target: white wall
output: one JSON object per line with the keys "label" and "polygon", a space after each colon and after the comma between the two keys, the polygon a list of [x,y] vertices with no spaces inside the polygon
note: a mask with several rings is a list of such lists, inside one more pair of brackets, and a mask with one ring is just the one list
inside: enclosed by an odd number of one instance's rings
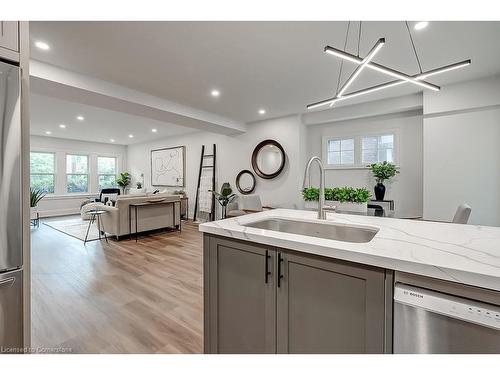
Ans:
{"label": "white wall", "polygon": [[96,170],[97,166],[97,156],[112,156],[117,157],[118,169],[119,172],[126,169],[127,156],[127,146],[113,145],[101,143],[80,141],[50,137],[34,136],[33,134],[30,138],[30,147],[31,151],[44,151],[56,153],[56,191],[54,195],[47,195],[39,204],[39,210],[42,217],[62,215],[78,213],[82,201],[91,198],[96,197],[98,192],[96,176],[91,173],[89,182],[90,192],[81,194],[69,194],[65,193],[66,188],[65,159],[67,153],[79,153],[89,155],[89,171]]}
{"label": "white wall", "polygon": [[[396,132],[398,153],[398,164],[400,168],[400,174],[390,181],[386,182],[386,199],[394,199],[398,214],[410,217],[422,215],[422,119],[421,110],[412,110],[412,111],[381,116],[363,118],[355,120],[339,121],[307,127],[308,141],[307,154],[308,158],[315,155],[322,157],[322,137],[339,137],[375,133],[387,131]],[[365,187],[374,195],[373,188],[376,182],[367,168],[358,169],[326,169],[325,186],[332,187],[344,186]],[[315,171],[313,180],[318,184],[318,175]]]}
{"label": "white wall", "polygon": [[277,205],[291,207],[297,206],[301,204],[300,192],[302,180],[301,174],[303,169],[300,150],[302,149],[300,137],[303,127],[299,116],[291,116],[248,124],[246,133],[235,136],[228,136],[205,132],[200,132],[141,144],[129,145],[128,150],[128,168],[133,177],[133,181],[137,180],[142,172],[145,177],[145,185],[147,189],[151,189],[150,151],[157,148],[179,146],[186,145],[186,191],[190,200],[189,207],[191,217],[193,213],[200,159],[201,148],[204,144],[211,154],[212,143],[217,144],[217,186],[220,187],[223,182],[229,182],[237,194],[235,179],[238,172],[243,169],[251,169],[251,157],[253,150],[258,143],[266,139],[275,139],[282,145],[287,155],[284,171],[277,178],[270,180],[265,180],[256,176],[257,186],[254,193],[260,195],[264,205]]}
{"label": "white wall", "polygon": [[499,150],[500,138],[500,76],[445,86],[439,93],[425,92],[424,97],[424,218],[434,220],[451,220],[458,205],[466,201],[472,208],[470,223],[475,224],[500,226],[500,154]]}

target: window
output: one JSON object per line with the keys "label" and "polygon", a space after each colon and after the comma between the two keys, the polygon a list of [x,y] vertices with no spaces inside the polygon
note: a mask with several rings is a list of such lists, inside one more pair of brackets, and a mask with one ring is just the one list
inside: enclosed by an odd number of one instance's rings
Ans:
{"label": "window", "polygon": [[46,152],[30,152],[30,188],[39,189],[49,194],[53,194],[55,189],[55,154]]}
{"label": "window", "polygon": [[393,163],[394,161],[394,133],[385,135],[362,137],[362,163],[374,163],[381,162],[385,161]]}
{"label": "window", "polygon": [[327,144],[328,160],[328,164],[333,165],[350,165],[354,164],[354,138],[347,139],[334,139],[328,140]]}
{"label": "window", "polygon": [[366,168],[368,164],[386,161],[392,163],[397,163],[397,131],[387,132],[388,133],[349,135],[341,138],[323,137],[323,160],[326,160],[326,167],[335,168]]}
{"label": "window", "polygon": [[115,157],[104,157],[98,156],[97,161],[98,179],[99,189],[116,187],[116,176],[117,170],[116,166],[117,162]]}
{"label": "window", "polygon": [[75,155],[67,154],[66,157],[67,188],[67,193],[73,193],[88,192],[88,181],[89,177],[88,172],[88,155]]}

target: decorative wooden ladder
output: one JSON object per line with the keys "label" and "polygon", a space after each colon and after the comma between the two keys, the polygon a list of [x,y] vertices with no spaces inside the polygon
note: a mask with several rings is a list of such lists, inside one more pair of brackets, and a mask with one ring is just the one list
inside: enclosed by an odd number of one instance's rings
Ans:
{"label": "decorative wooden ladder", "polygon": [[[212,154],[205,154],[205,145],[202,145],[199,171],[196,194],[194,213],[193,221],[196,221],[198,211],[199,201],[199,195],[200,185],[202,174],[203,169],[212,169],[212,191],[215,191],[216,163],[216,144],[213,144],[213,150]],[[211,212],[209,215],[209,221],[215,220],[215,197],[212,193],[211,202]],[[203,163],[206,160],[212,159],[212,163],[207,165]]]}

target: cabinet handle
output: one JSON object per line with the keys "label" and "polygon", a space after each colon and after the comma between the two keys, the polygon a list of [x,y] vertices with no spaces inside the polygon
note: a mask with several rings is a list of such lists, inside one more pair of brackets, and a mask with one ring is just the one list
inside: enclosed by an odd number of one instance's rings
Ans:
{"label": "cabinet handle", "polygon": [[265,282],[267,285],[268,281],[268,277],[271,273],[269,270],[269,262],[268,264],[270,257],[271,259],[271,255],[269,255],[269,251],[267,249],[265,252]]}
{"label": "cabinet handle", "polygon": [[281,285],[281,279],[284,277],[282,273],[282,263],[284,260],[280,253],[278,253],[278,278],[277,283],[278,289]]}

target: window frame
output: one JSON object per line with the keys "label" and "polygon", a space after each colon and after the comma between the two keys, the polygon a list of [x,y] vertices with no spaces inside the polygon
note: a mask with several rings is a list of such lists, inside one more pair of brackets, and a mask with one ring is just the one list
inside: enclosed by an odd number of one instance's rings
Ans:
{"label": "window frame", "polygon": [[[52,175],[53,177],[53,190],[55,190],[51,193],[47,192],[46,195],[48,196],[52,196],[56,194],[57,184],[57,178],[56,180],[57,172],[57,156],[56,152],[46,151],[44,151],[30,150],[30,190],[31,188],[32,175],[41,176]],[[53,173],[32,173],[31,170],[31,155],[32,153],[43,154],[49,154],[53,155]]]}
{"label": "window frame", "polygon": [[[373,134],[365,134],[361,135],[359,141],[360,141],[359,146],[360,144],[360,159],[359,159],[361,164],[366,164],[369,162],[364,162],[362,161],[363,153],[363,138],[370,138],[391,135],[393,136],[393,149],[392,147],[393,153],[393,163],[397,163],[396,154],[397,154],[396,147],[396,136],[395,132],[379,132],[381,133]],[[377,155],[377,160],[378,158],[378,152],[380,151],[378,139],[377,140],[377,149],[376,147]]]}
{"label": "window frame", "polygon": [[[357,142],[356,137],[352,136],[345,136],[347,137],[343,137],[329,138],[327,139],[325,147],[326,147],[326,150],[324,150],[326,157],[323,159],[327,161],[326,162],[325,164],[330,166],[342,168],[342,167],[346,168],[351,167],[356,165],[356,144]],[[352,139],[353,141],[353,163],[345,164],[329,164],[328,162],[329,160],[329,156],[330,152],[336,152],[340,153],[340,159],[342,162],[342,151],[352,151],[350,150],[342,150],[342,141],[350,140]],[[340,150],[338,151],[330,151],[328,147],[331,141],[340,141]]]}
{"label": "window frame", "polygon": [[[90,156],[91,155],[83,153],[79,153],[65,152],[65,173],[66,177],[65,182],[65,194],[71,195],[78,194],[87,194],[91,193],[91,183],[90,179],[91,175]],[[87,159],[87,173],[67,173],[68,167],[68,156],[85,156]],[[87,176],[87,187],[86,191],[82,192],[68,192],[68,176]]]}
{"label": "window frame", "polygon": [[[344,132],[329,136],[322,136],[322,158],[325,169],[334,169],[338,170],[347,169],[368,169],[368,164],[362,162],[362,138],[386,135],[393,135],[394,139],[393,149],[394,157],[394,164],[399,166],[400,151],[399,146],[400,138],[399,129],[392,128],[379,131],[371,131],[352,133]],[[354,139],[354,164],[328,164],[328,142],[331,140],[344,140],[347,139]]]}
{"label": "window frame", "polygon": [[[96,179],[97,187],[97,191],[99,192],[101,191],[100,180],[100,176],[114,176],[115,178],[115,184],[118,174],[118,158],[117,156],[113,156],[105,155],[98,154],[96,157],[96,171],[97,181]],[[99,173],[99,158],[111,158],[115,160],[115,172],[114,174],[110,173]]]}

